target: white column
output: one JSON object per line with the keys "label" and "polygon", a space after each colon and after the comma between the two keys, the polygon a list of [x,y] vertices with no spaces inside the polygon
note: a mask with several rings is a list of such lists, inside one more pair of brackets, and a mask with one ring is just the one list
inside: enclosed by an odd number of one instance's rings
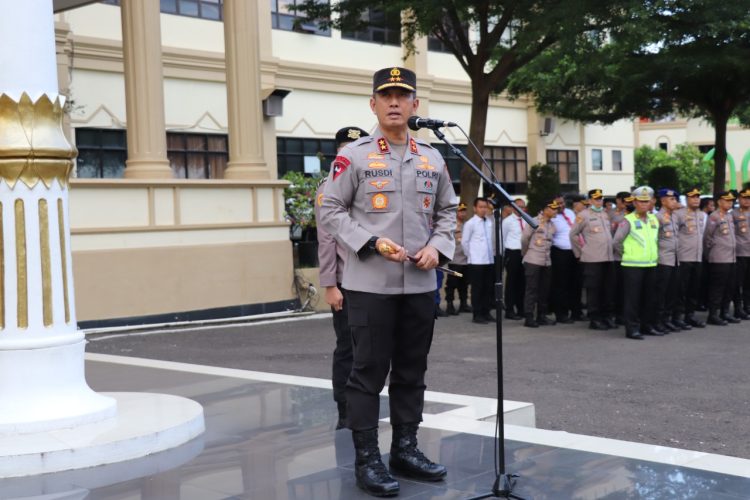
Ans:
{"label": "white column", "polygon": [[62,104],[58,91],[52,0],[0,0],[0,125],[0,366],[0,434],[31,432],[65,427],[110,417],[116,413],[116,400],[95,393],[87,386],[84,375],[84,338],[76,327],[68,214],[68,178],[76,152],[66,139],[62,129]]}

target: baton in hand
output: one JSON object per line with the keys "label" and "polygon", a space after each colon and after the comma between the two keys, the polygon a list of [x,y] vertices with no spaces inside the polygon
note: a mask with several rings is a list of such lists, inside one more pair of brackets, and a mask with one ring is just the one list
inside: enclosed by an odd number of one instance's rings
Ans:
{"label": "baton in hand", "polygon": [[[462,278],[463,274],[454,270],[441,266],[436,266],[435,269],[443,272],[448,275],[454,276],[458,278]],[[408,260],[413,263],[419,262],[417,258],[413,256],[407,255]]]}

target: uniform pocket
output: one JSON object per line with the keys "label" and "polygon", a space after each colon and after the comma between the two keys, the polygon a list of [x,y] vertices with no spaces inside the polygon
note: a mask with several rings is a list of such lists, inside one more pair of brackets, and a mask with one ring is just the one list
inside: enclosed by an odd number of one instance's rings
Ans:
{"label": "uniform pocket", "polygon": [[365,180],[365,192],[370,203],[366,206],[366,211],[374,213],[381,212],[390,212],[394,211],[392,198],[396,190],[395,182],[393,178],[374,178]]}
{"label": "uniform pocket", "polygon": [[417,200],[416,207],[418,212],[427,213],[431,213],[435,210],[433,208],[439,175],[435,170],[417,170],[416,185]]}

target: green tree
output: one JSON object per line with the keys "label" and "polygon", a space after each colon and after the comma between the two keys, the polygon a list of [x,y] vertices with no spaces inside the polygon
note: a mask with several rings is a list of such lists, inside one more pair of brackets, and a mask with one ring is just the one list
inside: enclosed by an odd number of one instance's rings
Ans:
{"label": "green tree", "polygon": [[623,118],[649,117],[656,118],[676,113],[688,117],[700,117],[709,120],[715,128],[715,146],[713,188],[715,192],[723,189],[726,181],[726,132],[728,120],[734,115],[746,121],[750,95],[750,11],[746,0],[724,0],[720,2],[705,0],[659,0],[645,2],[629,12],[629,21],[621,25],[580,36],[571,44],[552,47],[521,71],[515,73],[509,88],[514,95],[529,93],[533,95],[540,109],[567,118],[581,121],[610,123]]}
{"label": "green tree", "polygon": [[[481,151],[484,147],[489,98],[505,90],[511,76],[545,51],[594,27],[614,26],[627,15],[629,5],[640,3],[633,0],[578,0],[574,2],[563,0],[454,0],[442,2],[431,0],[392,0],[380,2],[361,0],[341,0],[337,2],[322,2],[318,0],[304,0],[295,8],[309,20],[316,22],[322,27],[332,27],[349,31],[356,31],[370,26],[367,14],[372,9],[381,9],[387,18],[400,17],[403,11],[403,42],[408,51],[414,52],[414,41],[417,36],[432,35],[439,39],[455,57],[471,81],[471,113],[469,136]],[[468,166],[461,170],[461,201],[469,205],[478,192],[479,180]],[[476,164],[480,164],[478,155],[470,148],[466,155]]]}
{"label": "green tree", "polygon": [[540,164],[535,164],[529,169],[527,194],[528,206],[528,211],[533,217],[551,200],[560,192],[560,187],[559,176],[556,170],[548,165]]}
{"label": "green tree", "polygon": [[[672,153],[668,153],[661,149],[655,149],[648,146],[643,146],[635,150],[635,181],[636,185],[648,184],[655,188],[660,187],[671,187],[684,193],[694,186],[699,186],[703,192],[710,191],[713,174],[710,166],[702,161],[702,155],[696,146],[688,144],[682,144],[675,147]],[[652,184],[651,171],[663,167],[671,168],[675,173],[677,179],[657,186]]]}

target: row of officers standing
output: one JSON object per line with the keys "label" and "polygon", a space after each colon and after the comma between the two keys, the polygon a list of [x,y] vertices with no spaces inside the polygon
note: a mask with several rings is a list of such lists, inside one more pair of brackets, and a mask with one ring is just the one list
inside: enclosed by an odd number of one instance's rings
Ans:
{"label": "row of officers standing", "polygon": [[[694,188],[685,194],[685,207],[679,201],[680,195],[675,189],[663,188],[656,193],[647,185],[632,191],[618,193],[614,208],[605,209],[602,191],[596,188],[588,192],[588,209],[577,199],[573,210],[566,208],[562,195],[550,200],[537,217],[538,227],[534,230],[515,213],[505,212],[502,223],[503,262],[506,273],[505,310],[507,319],[525,319],[524,325],[532,328],[557,322],[568,323],[582,319],[581,290],[585,288],[589,326],[593,330],[606,330],[624,323],[628,339],[643,339],[645,335],[663,335],[676,331],[705,327],[705,323],[695,316],[696,311],[708,309],[708,324],[722,326],[750,318],[750,186],[738,193],[739,206],[735,208],[736,196],[729,190],[716,196],[717,209],[708,214],[704,208],[710,200],[701,198],[701,190]],[[465,212],[459,206],[456,238],[458,250],[451,267],[467,273],[471,286],[472,308],[466,307],[466,291],[458,279],[449,279],[446,287],[447,313],[473,310],[473,322],[486,323],[494,319],[490,312],[494,277],[491,208],[488,200],[479,197],[474,204],[474,217],[464,222]],[[453,304],[454,290],[458,291],[461,303],[457,311]],[[550,311],[555,312],[555,320],[547,316]]]}

